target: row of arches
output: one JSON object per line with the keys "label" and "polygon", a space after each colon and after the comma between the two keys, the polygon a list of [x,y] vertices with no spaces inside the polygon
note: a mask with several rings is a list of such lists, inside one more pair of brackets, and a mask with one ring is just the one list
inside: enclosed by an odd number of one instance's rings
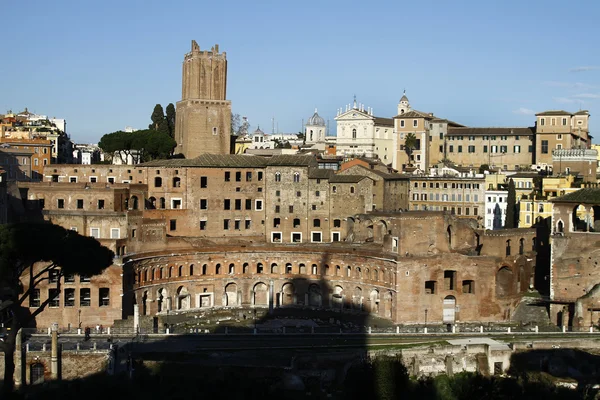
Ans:
{"label": "row of arches", "polygon": [[167,312],[171,310],[180,311],[218,307],[240,307],[244,306],[263,307],[305,307],[363,311],[378,315],[385,318],[392,318],[393,306],[395,295],[391,290],[368,289],[357,286],[347,289],[340,285],[336,285],[332,288],[325,288],[319,283],[298,284],[297,282],[285,282],[278,288],[271,291],[269,285],[260,280],[248,289],[237,283],[231,282],[224,286],[222,293],[210,293],[205,290],[194,292],[189,291],[185,285],[180,286],[171,294],[168,287],[158,288],[154,294],[156,306],[152,312],[149,308],[149,302],[152,298],[153,293],[148,290],[143,291],[140,299],[142,315]]}
{"label": "row of arches", "polygon": [[326,264],[319,268],[318,264],[309,265],[302,263],[295,265],[288,263],[281,265],[277,263],[265,264],[259,262],[254,265],[247,263],[240,264],[231,263],[227,265],[219,263],[212,265],[204,264],[197,270],[194,264],[184,267],[183,265],[145,268],[137,271],[136,282],[142,284],[165,279],[195,276],[249,274],[271,274],[304,275],[340,277],[391,284],[396,285],[396,275],[391,268],[372,267],[332,266]]}

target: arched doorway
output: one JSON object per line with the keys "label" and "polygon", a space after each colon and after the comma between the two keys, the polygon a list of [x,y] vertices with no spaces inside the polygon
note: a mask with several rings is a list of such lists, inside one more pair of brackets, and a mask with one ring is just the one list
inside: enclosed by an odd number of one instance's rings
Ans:
{"label": "arched doorway", "polygon": [[40,384],[44,383],[45,379],[44,374],[44,366],[41,362],[36,362],[30,365],[30,381],[32,385]]}
{"label": "arched doorway", "polygon": [[506,266],[502,266],[498,271],[496,275],[496,282],[495,286],[496,290],[496,297],[503,297],[511,295],[513,291],[512,289],[513,285],[513,273],[511,269]]}
{"label": "arched doorway", "polygon": [[268,305],[268,289],[266,284],[261,282],[259,282],[254,286],[253,291],[253,299],[254,305],[259,306],[264,306]]}
{"label": "arched doorway", "polygon": [[308,293],[308,302],[310,306],[316,307],[320,307],[322,304],[322,300],[321,291],[320,287],[316,284],[312,284],[309,286]]}
{"label": "arched doorway", "polygon": [[453,324],[456,318],[456,300],[454,296],[446,296],[443,301],[443,322]]}
{"label": "arched doorway", "polygon": [[167,290],[164,288],[162,288],[158,290],[157,295],[157,309],[159,313],[163,311],[168,310],[168,306],[166,303],[167,297]]}
{"label": "arched doorway", "polygon": [[379,292],[375,289],[373,289],[370,294],[370,312],[375,314],[379,314],[379,303],[380,301],[379,296]]}
{"label": "arched doorway", "polygon": [[142,297],[142,315],[147,315],[147,304],[148,292],[146,291],[144,291]]}
{"label": "arched doorway", "polygon": [[225,291],[225,306],[229,306],[229,307],[238,305],[237,286],[235,283],[230,283],[226,286]]}
{"label": "arched doorway", "polygon": [[332,295],[332,306],[335,308],[343,308],[343,288],[339,285],[334,287]]}
{"label": "arched doorway", "polygon": [[180,310],[185,310],[190,308],[190,295],[186,287],[182,286],[178,288],[177,293],[177,309]]}
{"label": "arched doorway", "polygon": [[281,297],[281,305],[285,306],[288,305],[292,305],[296,304],[295,297],[295,288],[293,284],[291,283],[287,283],[282,286]]}
{"label": "arched doorway", "polygon": [[354,289],[353,298],[353,308],[356,310],[362,310],[362,290],[359,286]]}

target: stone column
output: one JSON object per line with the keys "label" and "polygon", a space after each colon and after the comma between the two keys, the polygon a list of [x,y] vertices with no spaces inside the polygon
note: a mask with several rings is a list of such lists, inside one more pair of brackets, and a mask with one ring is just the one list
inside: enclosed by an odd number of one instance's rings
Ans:
{"label": "stone column", "polygon": [[269,304],[269,313],[272,314],[273,312],[273,305],[274,301],[273,297],[274,293],[274,284],[272,280],[271,280],[269,284],[269,296],[268,300]]}
{"label": "stone column", "polygon": [[59,373],[58,368],[58,326],[57,322],[52,324],[51,352],[51,376],[53,380],[58,380]]}
{"label": "stone column", "polygon": [[134,331],[137,332],[139,331],[139,305],[137,304],[135,304],[133,308],[134,314],[133,322],[134,324]]}
{"label": "stone column", "polygon": [[23,382],[24,374],[23,376],[24,356],[22,346],[22,329],[19,329],[16,336],[15,347],[14,364],[15,362],[14,380],[15,388],[19,388]]}

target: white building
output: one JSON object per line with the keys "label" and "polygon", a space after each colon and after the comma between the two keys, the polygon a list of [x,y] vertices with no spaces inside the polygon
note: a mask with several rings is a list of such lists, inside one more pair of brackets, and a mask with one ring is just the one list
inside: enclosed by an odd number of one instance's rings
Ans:
{"label": "white building", "polygon": [[498,190],[485,190],[485,229],[494,230],[503,228],[505,224],[507,204],[508,191]]}
{"label": "white building", "polygon": [[114,152],[112,159],[112,165],[133,165],[141,163],[141,153],[137,150],[131,150],[127,152],[125,151],[118,151]]}
{"label": "white building", "polygon": [[372,108],[366,107],[362,104],[359,104],[354,100],[353,106],[347,105],[344,112],[340,108],[335,116],[337,131],[337,155],[348,156],[363,156],[371,158],[378,158],[386,164],[392,163],[394,151],[394,121],[390,118],[374,117]]}
{"label": "white building", "polygon": [[254,132],[250,134],[251,143],[249,147],[251,149],[271,149],[275,148],[275,143],[269,135],[265,133],[258,127]]}
{"label": "white building", "polygon": [[94,164],[102,161],[102,152],[97,144],[74,144],[73,155],[73,163],[79,164],[88,165]]}

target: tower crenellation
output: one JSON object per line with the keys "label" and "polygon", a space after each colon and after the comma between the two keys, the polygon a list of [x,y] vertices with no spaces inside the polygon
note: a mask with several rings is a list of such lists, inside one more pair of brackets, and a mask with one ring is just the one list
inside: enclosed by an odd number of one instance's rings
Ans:
{"label": "tower crenellation", "polygon": [[196,41],[192,39],[191,51],[185,54],[182,69],[182,96],[181,101],[177,102],[177,116],[175,138],[177,142],[176,152],[183,154],[187,158],[194,158],[202,154],[230,154],[231,141],[230,137],[231,125],[231,103],[226,98],[227,74],[227,61],[225,52],[219,54],[219,45],[215,44],[210,50],[202,50]]}

